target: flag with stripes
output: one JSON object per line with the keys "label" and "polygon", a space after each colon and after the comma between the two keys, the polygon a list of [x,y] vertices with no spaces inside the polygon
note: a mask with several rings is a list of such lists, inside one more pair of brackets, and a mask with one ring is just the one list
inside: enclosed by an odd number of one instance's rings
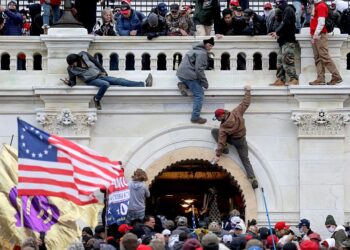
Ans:
{"label": "flag with stripes", "polygon": [[94,195],[95,191],[101,188],[106,189],[119,177],[123,175],[121,169],[120,162],[113,162],[90,149],[68,140],[55,135],[49,134],[27,123],[22,120],[18,119],[18,150],[19,154],[18,161],[19,170],[18,181],[18,196],[34,196],[39,195],[60,197],[71,201],[78,205],[84,205],[99,202]]}

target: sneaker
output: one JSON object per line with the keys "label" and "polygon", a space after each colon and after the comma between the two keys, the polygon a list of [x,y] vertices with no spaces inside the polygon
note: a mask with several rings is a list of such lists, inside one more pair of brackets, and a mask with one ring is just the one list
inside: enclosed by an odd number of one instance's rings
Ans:
{"label": "sneaker", "polygon": [[100,100],[96,100],[94,97],[94,103],[97,110],[101,110],[102,108],[100,102]]}
{"label": "sneaker", "polygon": [[299,81],[296,79],[291,79],[290,81],[286,83],[287,86],[294,85],[299,85]]}
{"label": "sneaker", "polygon": [[309,82],[309,85],[325,85],[325,82],[326,81],[317,79],[311,82]]}
{"label": "sneaker", "polygon": [[248,179],[251,184],[253,189],[259,188],[258,187],[258,182],[255,177],[249,177]]}
{"label": "sneaker", "polygon": [[145,81],[146,85],[146,87],[151,87],[153,84],[153,78],[151,73],[149,73]]}
{"label": "sneaker", "polygon": [[332,77],[331,81],[326,83],[328,85],[335,85],[341,83],[343,81],[342,78],[334,78]]}
{"label": "sneaker", "polygon": [[177,84],[179,90],[180,90],[181,95],[186,96],[190,95],[189,94],[187,87],[184,83],[180,82]]}
{"label": "sneaker", "polygon": [[285,86],[285,82],[280,79],[278,79],[273,83],[269,85],[271,86]]}
{"label": "sneaker", "polygon": [[207,119],[205,119],[200,117],[196,119],[191,119],[192,124],[193,123],[202,124],[206,123]]}

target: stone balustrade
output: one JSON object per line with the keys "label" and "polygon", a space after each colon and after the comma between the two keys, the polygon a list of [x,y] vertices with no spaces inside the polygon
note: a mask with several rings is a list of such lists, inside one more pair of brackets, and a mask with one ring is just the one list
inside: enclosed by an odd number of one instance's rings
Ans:
{"label": "stone balustrade", "polygon": [[[194,45],[205,37],[160,37],[149,41],[144,37],[100,37],[88,35],[84,29],[51,29],[49,34],[38,37],[12,37],[0,36],[0,45],[2,86],[15,86],[28,85],[28,79],[32,83],[31,86],[57,86],[63,84],[58,80],[66,76],[66,66],[65,57],[70,53],[76,53],[82,50],[87,50],[99,60],[112,76],[118,76],[136,80],[145,77],[150,71],[154,75],[155,87],[172,87],[176,81],[175,71],[183,56]],[[277,53],[279,48],[277,42],[269,36],[230,36],[216,41],[215,48],[210,52],[213,60],[212,69],[206,72],[212,87],[220,87],[239,86],[244,83],[259,86],[268,86],[275,78]],[[315,69],[309,35],[305,33],[296,36],[299,43],[296,55],[296,63],[297,71],[300,75],[300,84],[304,85],[315,77]],[[331,54],[343,76],[346,84],[350,79],[350,40],[347,35],[336,34],[329,37],[329,45]]]}

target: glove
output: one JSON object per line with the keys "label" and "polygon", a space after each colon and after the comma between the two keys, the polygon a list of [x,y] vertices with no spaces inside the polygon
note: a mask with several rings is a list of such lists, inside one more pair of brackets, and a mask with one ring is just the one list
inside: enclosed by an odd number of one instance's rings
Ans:
{"label": "glove", "polygon": [[209,85],[208,86],[208,82],[204,82],[206,83],[202,83],[203,88],[208,89]]}

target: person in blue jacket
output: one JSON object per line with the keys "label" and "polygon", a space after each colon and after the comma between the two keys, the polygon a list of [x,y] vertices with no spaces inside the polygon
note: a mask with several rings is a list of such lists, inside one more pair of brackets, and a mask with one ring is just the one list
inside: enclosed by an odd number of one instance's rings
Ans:
{"label": "person in blue jacket", "polygon": [[123,1],[121,6],[120,13],[117,17],[117,28],[116,26],[117,31],[120,36],[139,36],[141,35],[141,31],[142,21],[145,17],[142,13],[132,9],[130,5],[127,1]]}
{"label": "person in blue jacket", "polygon": [[21,36],[22,34],[23,17],[21,13],[19,13],[16,7],[17,7],[17,3],[14,1],[10,1],[6,10],[4,7],[0,6],[0,12],[3,12],[5,16],[6,21],[5,22],[3,33],[5,35],[17,36]]}

